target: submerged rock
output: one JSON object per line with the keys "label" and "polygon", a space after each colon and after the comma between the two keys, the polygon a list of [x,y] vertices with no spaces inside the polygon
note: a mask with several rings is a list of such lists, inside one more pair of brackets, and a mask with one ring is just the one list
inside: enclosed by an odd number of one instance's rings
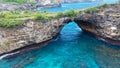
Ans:
{"label": "submerged rock", "polygon": [[80,16],[79,17],[75,19],[75,22],[84,30],[92,33],[99,37],[103,40],[108,42],[112,44],[119,45],[120,45],[120,4],[114,4],[116,5],[112,5],[105,7],[107,8],[100,8],[100,11],[96,13],[85,13]]}

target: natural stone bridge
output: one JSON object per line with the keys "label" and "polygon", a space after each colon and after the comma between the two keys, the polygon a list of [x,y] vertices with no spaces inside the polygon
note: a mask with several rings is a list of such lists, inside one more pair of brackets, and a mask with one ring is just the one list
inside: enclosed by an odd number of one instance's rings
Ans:
{"label": "natural stone bridge", "polygon": [[[115,5],[117,6],[109,7],[103,11],[96,13],[88,13],[82,14],[78,17],[75,17],[74,20],[71,19],[71,17],[64,17],[57,19],[52,19],[51,21],[39,20],[41,21],[31,20],[26,20],[26,23],[25,21],[24,26],[15,28],[8,29],[2,28],[0,26],[0,54],[2,54],[17,50],[20,50],[25,48],[36,47],[39,43],[44,44],[49,41],[56,37],[64,26],[70,22],[73,21],[76,23],[81,27],[83,31],[87,31],[91,33],[105,41],[111,43],[111,44],[120,45],[120,12],[119,8],[120,9],[119,5]],[[34,45],[35,43],[36,45]]]}

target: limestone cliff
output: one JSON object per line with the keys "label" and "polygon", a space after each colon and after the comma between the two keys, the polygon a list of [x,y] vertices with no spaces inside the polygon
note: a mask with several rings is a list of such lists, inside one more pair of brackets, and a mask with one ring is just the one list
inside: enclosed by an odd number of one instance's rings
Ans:
{"label": "limestone cliff", "polygon": [[29,47],[30,45],[34,46],[33,44],[41,43],[52,39],[58,35],[58,34],[64,25],[72,21],[71,20],[71,19],[74,20],[80,27],[84,31],[86,31],[91,32],[91,33],[105,41],[106,41],[112,44],[119,45],[120,45],[120,4],[113,4],[115,5],[110,5],[106,7],[98,7],[99,9],[99,11],[94,13],[86,13],[82,12],[79,17],[74,18],[74,16],[71,18],[71,16],[69,17],[61,17],[57,19],[47,20],[25,20],[24,26],[19,26],[16,28],[12,28],[8,29],[0,27],[0,54],[7,53],[14,50],[24,47]]}
{"label": "limestone cliff", "polygon": [[41,43],[52,39],[57,36],[63,26],[69,22],[71,21],[71,19],[66,17],[67,18],[52,19],[54,20],[49,21],[41,20],[37,21],[31,20],[26,20],[24,26],[15,28],[8,29],[0,27],[0,54],[6,53],[11,51],[17,49],[27,46],[34,44]]}
{"label": "limestone cliff", "polygon": [[98,8],[100,9],[99,12],[95,13],[85,13],[81,15],[77,18],[75,20],[76,24],[77,22],[79,26],[84,30],[90,32],[94,34],[98,37],[105,41],[106,41],[112,44],[119,45],[120,45],[120,4],[116,4],[114,5],[110,5],[104,8]]}

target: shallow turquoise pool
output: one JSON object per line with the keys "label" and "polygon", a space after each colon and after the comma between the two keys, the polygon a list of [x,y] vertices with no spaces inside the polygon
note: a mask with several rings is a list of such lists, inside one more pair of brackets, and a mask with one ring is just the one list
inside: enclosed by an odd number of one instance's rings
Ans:
{"label": "shallow turquoise pool", "polygon": [[30,51],[26,53],[18,54],[17,56],[13,56],[13,58],[6,59],[0,60],[0,68],[119,68],[120,66],[120,61],[119,63],[120,57],[120,47],[110,46],[112,45],[108,44],[102,42],[98,40],[94,37],[91,35],[90,35],[87,33],[82,32],[80,28],[73,22],[65,26],[61,32],[61,33],[57,38],[57,39],[50,43],[46,46],[42,48],[36,49],[32,51]]}
{"label": "shallow turquoise pool", "polygon": [[120,57],[120,47],[114,46],[111,45],[103,42],[97,39],[93,36],[87,33],[83,32],[82,31],[74,22],[70,22],[72,23],[67,24],[62,30],[59,36],[53,41],[47,45],[41,48],[35,49],[31,51],[23,53],[18,54],[15,56],[10,57],[12,58],[8,58],[0,60],[0,68],[120,68],[120,61],[119,63]]}

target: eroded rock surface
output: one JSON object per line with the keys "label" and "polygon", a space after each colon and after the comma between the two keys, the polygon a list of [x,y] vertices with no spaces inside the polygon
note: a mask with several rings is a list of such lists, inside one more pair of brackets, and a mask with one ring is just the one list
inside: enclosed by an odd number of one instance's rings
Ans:
{"label": "eroded rock surface", "polygon": [[45,41],[53,39],[57,34],[58,36],[58,34],[64,25],[71,21],[71,19],[66,17],[67,18],[52,19],[54,20],[48,21],[44,21],[46,20],[41,21],[41,20],[39,21],[27,20],[24,25],[24,26],[16,28],[7,29],[3,28],[0,27],[0,54],[9,52],[13,50],[18,49],[22,47],[27,46],[38,43],[41,43]]}
{"label": "eroded rock surface", "polygon": [[30,4],[17,5],[13,4],[8,4],[0,2],[0,12],[8,11],[21,10],[28,10],[35,11],[36,9],[36,7],[34,5]]}
{"label": "eroded rock surface", "polygon": [[93,33],[106,41],[111,43],[114,44],[120,45],[120,4],[115,4],[117,5],[112,5],[107,7],[103,9],[104,8],[100,8],[100,11],[96,13],[85,13],[83,14],[79,17],[75,19],[75,22],[78,23],[78,24],[82,29],[90,32]]}
{"label": "eroded rock surface", "polygon": [[[64,25],[70,22],[71,22],[71,18],[73,21],[73,18],[67,17],[63,17],[63,18],[48,20],[50,21],[45,20],[41,20],[37,21],[33,20],[26,20],[24,24],[24,26],[15,28],[7,29],[0,27],[0,54],[6,53],[23,47],[38,43],[42,43],[42,42],[50,40],[54,38],[60,31]],[[76,18],[74,18],[74,20],[80,27],[81,28],[86,31],[93,33],[96,36],[103,39],[103,40],[108,42],[112,44],[119,45],[120,45],[120,4],[115,4],[117,5],[112,5],[105,8],[104,7],[100,8],[99,12],[95,13],[86,13],[80,14],[80,16]]]}

